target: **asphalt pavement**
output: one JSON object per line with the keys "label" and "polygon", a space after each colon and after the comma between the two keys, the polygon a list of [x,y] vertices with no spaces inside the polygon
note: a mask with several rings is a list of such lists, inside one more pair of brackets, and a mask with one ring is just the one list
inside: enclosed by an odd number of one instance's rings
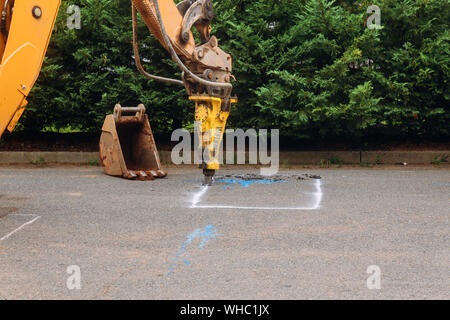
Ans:
{"label": "asphalt pavement", "polygon": [[[310,174],[322,177],[300,179],[245,181],[228,176],[210,187],[201,187],[201,171],[193,168],[168,168],[169,176],[165,179],[150,181],[130,181],[104,175],[100,167],[4,167],[0,168],[0,299],[436,299],[450,299],[449,205],[450,171],[448,167],[415,167],[345,168],[328,169],[308,168],[285,169],[280,172],[285,175]],[[224,175],[257,173],[257,169],[227,168],[219,172]]]}

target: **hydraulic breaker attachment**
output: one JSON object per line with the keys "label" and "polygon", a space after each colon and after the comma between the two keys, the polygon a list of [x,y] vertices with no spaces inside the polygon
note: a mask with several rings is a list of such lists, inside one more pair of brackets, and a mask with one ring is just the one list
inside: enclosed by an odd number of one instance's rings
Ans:
{"label": "hydraulic breaker attachment", "polygon": [[161,170],[160,160],[150,125],[146,114],[144,105],[140,104],[138,107],[128,108],[122,108],[119,104],[114,107],[114,114],[106,116],[102,129],[99,146],[101,162],[105,173],[109,175],[122,177],[127,179],[146,180],[152,180],[156,178],[163,178],[167,176],[167,173]]}
{"label": "hydraulic breaker attachment", "polygon": [[197,132],[199,136],[199,149],[201,149],[202,161],[201,168],[203,169],[204,179],[204,185],[211,185],[215,171],[219,169],[220,165],[219,160],[219,148],[221,143],[222,143],[224,131],[231,107],[231,103],[236,103],[238,99],[230,99],[227,101],[221,98],[208,96],[203,96],[190,96],[189,99],[195,101],[195,120],[197,124]]}

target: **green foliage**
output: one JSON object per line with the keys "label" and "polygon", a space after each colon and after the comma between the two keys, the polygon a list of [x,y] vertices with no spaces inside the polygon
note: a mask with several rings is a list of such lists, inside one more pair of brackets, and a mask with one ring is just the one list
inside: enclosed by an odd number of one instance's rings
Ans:
{"label": "green foliage", "polygon": [[30,163],[37,166],[46,166],[47,164],[44,158],[42,157],[40,157],[39,160],[31,160]]}
{"label": "green foliage", "polygon": [[[233,56],[233,69],[237,80],[234,91],[240,101],[232,110],[229,126],[244,128],[279,128],[282,135],[300,138],[326,138],[339,136],[351,139],[360,139],[369,136],[449,137],[449,100],[450,32],[448,26],[450,19],[450,0],[380,0],[376,1],[284,0],[214,0],[215,12],[213,32],[219,40],[219,45]],[[154,131],[164,134],[193,122],[193,104],[187,100],[186,93],[178,87],[151,81],[139,75],[135,68],[132,51],[131,13],[129,0],[78,0],[82,13],[82,30],[69,30],[65,24],[67,18],[66,7],[73,2],[64,0],[40,78],[30,97],[30,104],[22,122],[26,130],[39,130],[46,128],[70,128],[99,132],[105,113],[110,113],[116,103],[129,106],[144,103],[148,110]],[[142,21],[140,25],[141,55],[150,61],[146,66],[149,72],[179,78],[179,72],[159,43],[151,37]],[[380,6],[382,30],[368,30],[364,21],[371,15],[365,12],[371,3]]]}
{"label": "green foliage", "polygon": [[88,162],[90,166],[99,166],[99,161],[97,160],[89,160],[89,162]]}
{"label": "green foliage", "polygon": [[[304,5],[296,12],[291,12],[291,22],[287,29],[273,35],[273,42],[279,44],[268,54],[273,60],[271,70],[267,72],[268,79],[254,90],[256,97],[254,104],[259,107],[259,118],[262,126],[277,125],[290,135],[306,135],[310,137],[345,136],[355,139],[368,134],[405,135],[427,135],[431,136],[448,135],[449,115],[448,111],[449,99],[448,81],[449,51],[448,31],[449,11],[448,1],[376,1],[377,5],[381,8],[383,29],[379,30],[368,30],[362,22],[368,15],[366,11],[368,4],[348,6],[325,0],[303,1]],[[274,7],[285,7],[285,2],[275,2]],[[375,61],[372,65],[359,64],[365,61]],[[348,67],[359,63],[358,69]]]}
{"label": "green foliage", "polygon": [[440,164],[448,162],[449,155],[443,154],[436,154],[438,155],[434,155],[433,160],[432,159],[431,164],[436,165],[440,165]]}
{"label": "green foliage", "polygon": [[325,160],[326,159],[321,159],[318,164],[321,168],[330,168],[328,167],[333,166],[336,168],[340,168],[343,163],[343,161],[336,155],[334,155],[332,156]]}
{"label": "green foliage", "polygon": [[331,164],[329,160],[327,160],[321,159],[318,164],[321,168],[329,168]]}
{"label": "green foliage", "polygon": [[339,165],[343,163],[343,161],[336,155],[332,155],[334,156],[331,156],[328,160],[330,164]]}
{"label": "green foliage", "polygon": [[376,158],[375,164],[376,163],[378,165],[383,164],[383,160],[382,156],[378,154]]}
{"label": "green foliage", "polygon": [[361,164],[360,162],[360,166],[364,168],[372,168],[373,166],[373,164],[371,163],[362,162]]}

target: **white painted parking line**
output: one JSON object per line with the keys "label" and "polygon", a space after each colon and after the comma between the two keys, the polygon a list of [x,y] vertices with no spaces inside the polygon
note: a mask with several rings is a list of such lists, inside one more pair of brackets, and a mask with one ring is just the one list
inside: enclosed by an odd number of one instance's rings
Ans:
{"label": "white painted parking line", "polygon": [[7,239],[14,234],[19,231],[27,225],[29,225],[33,223],[40,218],[42,217],[34,214],[11,214],[7,216],[21,216],[30,217],[30,216],[34,217],[33,219],[23,224],[11,232],[1,238],[0,237],[0,242],[6,239]]}
{"label": "white painted parking line", "polygon": [[311,206],[307,207],[261,207],[239,206],[217,205],[198,205],[204,195],[208,191],[208,186],[204,186],[198,193],[194,194],[190,208],[209,208],[232,209],[257,210],[315,210],[319,208],[322,200],[323,195],[321,186],[322,184],[320,179],[316,179],[315,186],[316,191],[312,193],[314,196],[314,201]]}

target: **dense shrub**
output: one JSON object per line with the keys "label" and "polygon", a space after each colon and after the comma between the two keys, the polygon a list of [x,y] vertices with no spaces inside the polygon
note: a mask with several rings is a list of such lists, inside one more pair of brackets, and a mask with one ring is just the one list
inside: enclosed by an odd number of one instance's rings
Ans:
{"label": "dense shrub", "polygon": [[[448,26],[450,19],[450,0],[381,0],[377,1],[281,0],[216,0],[213,33],[218,37],[220,47],[232,54],[237,81],[234,92],[239,96],[239,102],[232,111],[230,126],[245,128],[280,128],[282,135],[303,138],[319,138],[340,137],[354,139],[370,136],[449,138],[449,100],[450,32]],[[168,132],[181,126],[189,126],[193,120],[193,106],[180,88],[147,80],[137,73],[132,57],[131,36],[131,17],[129,0],[74,0],[63,2],[44,67],[38,82],[30,97],[30,105],[22,122],[26,130],[67,128],[98,131],[106,113],[110,112],[115,104],[132,105],[142,102],[147,106],[155,132]],[[142,54],[151,62],[146,65],[150,72],[179,77],[179,73],[157,41],[152,38],[142,23],[140,32],[143,45]],[[82,11],[82,30],[70,30],[65,27],[68,3],[81,5]],[[382,30],[368,29],[364,21],[371,15],[365,11],[372,3],[380,6]]]}

